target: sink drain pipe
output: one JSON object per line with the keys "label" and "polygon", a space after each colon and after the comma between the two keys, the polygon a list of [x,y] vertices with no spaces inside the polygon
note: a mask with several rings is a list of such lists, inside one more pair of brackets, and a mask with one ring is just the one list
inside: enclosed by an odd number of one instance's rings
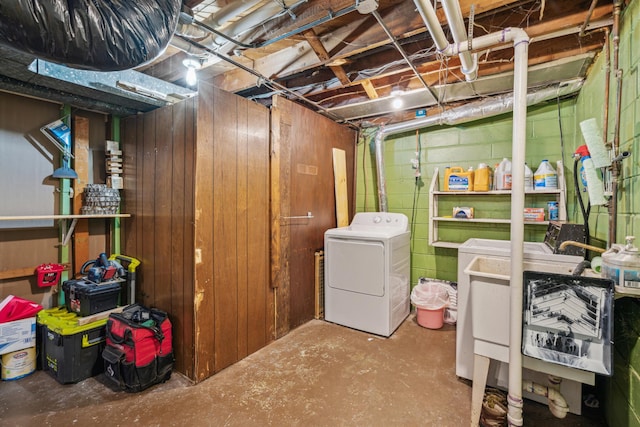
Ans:
{"label": "sink drain pipe", "polygon": [[[523,390],[533,393],[537,395],[547,397],[549,410],[555,417],[560,419],[565,418],[569,411],[569,407],[564,397],[557,388],[552,385],[548,386],[541,385],[530,380],[524,381],[522,386]],[[559,386],[560,379],[549,376],[549,381]]]}

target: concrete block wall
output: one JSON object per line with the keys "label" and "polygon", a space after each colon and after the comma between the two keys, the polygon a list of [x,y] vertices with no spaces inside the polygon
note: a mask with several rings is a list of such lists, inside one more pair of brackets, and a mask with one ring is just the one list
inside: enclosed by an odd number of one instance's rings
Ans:
{"label": "concrete block wall", "polygon": [[[623,243],[626,235],[633,235],[640,239],[640,73],[638,69],[640,65],[640,0],[632,0],[621,15],[619,57],[619,66],[622,72],[622,97],[620,117],[620,150],[632,151],[631,157],[623,161],[621,178],[619,186],[616,243]],[[616,299],[614,311],[614,373],[612,377],[600,380],[604,393],[603,407],[608,425],[612,427],[640,427],[640,304],[637,299],[627,297]],[[577,100],[576,115],[578,122],[593,117],[603,126],[602,96],[605,80],[606,59],[601,55],[592,67],[588,78]],[[591,235],[603,241],[608,241],[608,216],[606,208],[599,208],[590,218]],[[612,141],[614,133],[616,81],[612,70],[611,79],[611,96],[609,107],[608,141]]]}
{"label": "concrete block wall", "polygon": [[[457,253],[456,249],[434,248],[428,245],[428,187],[435,168],[439,167],[441,180],[444,166],[477,167],[479,161],[494,165],[504,157],[511,157],[511,113],[498,117],[452,127],[435,127],[390,137],[384,143],[389,210],[406,214],[412,220],[412,285],[422,276],[451,280],[456,280]],[[528,109],[526,162],[534,169],[544,157],[554,161],[561,158],[564,151],[568,193],[568,218],[576,223],[582,221],[572,183],[572,154],[578,146],[584,144],[579,125],[581,121],[594,117],[603,128],[603,99],[605,75],[605,61],[602,54],[596,58],[578,98],[559,102],[563,136],[561,140],[556,101]],[[623,164],[618,206],[616,242],[624,242],[625,235],[640,237],[640,0],[632,0],[621,15],[620,66],[622,70],[622,101],[620,131],[620,149],[632,151],[632,155]],[[640,427],[640,304],[638,299],[622,298],[615,302],[614,361],[614,375],[610,378],[598,378],[603,408],[610,427]],[[365,136],[358,149],[357,194],[356,211],[377,211],[377,195],[374,154],[371,139]],[[592,207],[589,223],[592,241],[607,242],[609,218],[607,207]],[[508,231],[495,226],[475,227],[471,229],[450,230],[461,242],[470,237],[508,239]],[[613,139],[616,81],[612,72],[609,112],[608,141]],[[417,187],[411,163],[419,140],[422,180]],[[543,237],[539,232],[527,232],[526,239],[540,242]],[[477,212],[496,208],[483,203],[473,202]]]}
{"label": "concrete block wall", "polygon": [[[428,245],[429,186],[437,167],[442,188],[445,166],[477,167],[480,162],[493,166],[505,157],[511,158],[512,132],[512,115],[509,113],[496,117],[454,126],[440,126],[388,137],[384,143],[384,161],[389,211],[405,213],[412,223],[411,282],[415,285],[421,276],[455,281],[457,270],[457,249],[435,248]],[[527,144],[526,161],[534,172],[543,158],[553,162],[562,159],[563,140],[566,152],[571,153],[575,148],[575,99],[555,101],[529,108],[527,123]],[[356,212],[378,210],[378,201],[373,134],[364,134],[358,147],[357,193]],[[498,239],[509,239],[509,225],[503,225],[474,223],[470,226],[458,223],[446,223],[439,228],[440,236],[462,242],[471,237]],[[478,217],[510,218],[510,198],[494,196],[470,199],[463,196],[458,199],[453,198],[441,207],[440,214],[454,206],[473,206]],[[532,241],[543,241],[545,226],[526,226],[526,239]],[[420,152],[421,176],[417,181],[411,160],[416,157],[416,152]],[[538,198],[531,202],[537,207],[546,207],[546,199]],[[570,153],[565,162],[565,174],[569,180],[568,163],[572,163]],[[573,195],[572,183],[567,181],[567,186]],[[562,126],[562,139],[560,135],[560,122]]]}

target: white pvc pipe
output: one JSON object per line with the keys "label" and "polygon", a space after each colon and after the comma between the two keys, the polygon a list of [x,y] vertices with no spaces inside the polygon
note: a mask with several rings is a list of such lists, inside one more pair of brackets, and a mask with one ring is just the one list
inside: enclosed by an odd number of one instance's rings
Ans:
{"label": "white pvc pipe", "polygon": [[[443,52],[449,47],[449,42],[446,37],[438,19],[434,8],[429,0],[413,0],[426,25],[438,51]],[[467,42],[467,37],[464,28],[464,23],[459,5],[456,0],[443,0],[442,3],[448,23],[452,31],[455,43],[460,43]],[[477,77],[477,57],[468,52],[464,52],[459,55],[462,66],[462,71],[465,75],[467,81],[474,81]]]}
{"label": "white pvc pipe", "polygon": [[[465,28],[462,14],[458,0],[441,0],[441,2],[445,15],[453,36],[454,41],[457,43],[464,43],[468,40]],[[474,81],[477,77],[477,54],[472,54],[469,52],[464,52],[459,55],[462,67],[462,71],[467,81]]]}
{"label": "white pvc pipe", "polygon": [[413,0],[426,25],[433,40],[436,45],[436,48],[440,51],[446,50],[449,45],[449,43],[443,31],[434,9],[429,0]]}
{"label": "white pvc pipe", "polygon": [[523,381],[523,390],[542,396],[547,397],[549,410],[554,416],[560,419],[564,419],[569,411],[569,407],[563,395],[556,389],[552,387],[540,385],[529,380]]}
{"label": "white pvc pipe", "polygon": [[514,60],[514,102],[513,125],[512,162],[511,222],[511,270],[510,293],[510,337],[509,360],[509,410],[507,416],[510,424],[519,426],[523,424],[522,411],[522,363],[521,346],[523,294],[524,231],[524,213],[525,201],[524,170],[526,142],[526,120],[527,108],[526,104],[528,55],[529,38],[523,30],[515,31],[513,41],[515,53]]}
{"label": "white pvc pipe", "polygon": [[[510,325],[508,419],[510,425],[523,426],[522,409],[522,365],[521,346],[524,238],[524,166],[526,143],[526,107],[528,52],[529,37],[524,30],[517,28],[506,28],[501,31],[476,38],[468,42],[451,44],[441,52],[448,56],[457,55],[463,52],[487,48],[498,44],[513,43],[514,49],[514,98],[512,148],[512,184],[511,207],[511,272],[510,295]],[[435,12],[427,0],[415,0],[421,13],[430,30],[434,22],[438,22]],[[432,38],[440,38],[437,28]],[[425,6],[423,11],[420,6]]]}
{"label": "white pvc pipe", "polygon": [[[524,170],[526,143],[526,109],[528,50],[529,38],[524,30],[517,28],[507,28],[499,32],[480,37],[472,40],[472,49],[480,49],[507,42],[513,42],[514,48],[514,96],[512,148],[512,165],[511,220],[511,270],[510,293],[510,327],[508,416],[509,425],[518,426],[523,426],[522,409],[523,402],[522,395],[522,367],[521,344],[523,284],[524,236]],[[469,50],[469,46],[465,43],[461,45],[452,45],[449,54],[456,54],[461,51]]]}

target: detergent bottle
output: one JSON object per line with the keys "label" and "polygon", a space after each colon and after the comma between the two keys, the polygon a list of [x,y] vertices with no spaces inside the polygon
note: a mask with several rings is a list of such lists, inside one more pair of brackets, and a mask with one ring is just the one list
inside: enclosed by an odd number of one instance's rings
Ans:
{"label": "detergent bottle", "polygon": [[495,173],[496,175],[496,190],[511,190],[512,184],[512,168],[511,161],[505,157],[500,163],[497,168]]}
{"label": "detergent bottle", "polygon": [[473,170],[466,171],[461,167],[456,166],[445,168],[444,191],[473,191]]}
{"label": "detergent bottle", "polygon": [[480,163],[474,175],[474,191],[489,191],[491,188],[491,173],[490,169],[486,163]]}
{"label": "detergent bottle", "polygon": [[534,174],[534,188],[536,191],[555,190],[558,188],[557,173],[551,165],[548,160],[544,159]]}
{"label": "detergent bottle", "polygon": [[525,192],[533,191],[534,189],[533,176],[533,172],[529,167],[526,162],[524,165],[525,170],[524,179],[524,186]]}

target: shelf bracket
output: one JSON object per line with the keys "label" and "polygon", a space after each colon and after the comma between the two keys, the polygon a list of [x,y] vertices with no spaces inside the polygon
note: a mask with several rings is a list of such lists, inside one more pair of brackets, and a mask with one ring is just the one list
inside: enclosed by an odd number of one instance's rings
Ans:
{"label": "shelf bracket", "polygon": [[60,220],[63,222],[62,233],[63,240],[62,242],[62,246],[67,246],[75,228],[78,221],[78,218],[73,218],[70,225],[67,231],[67,222],[64,220]]}

